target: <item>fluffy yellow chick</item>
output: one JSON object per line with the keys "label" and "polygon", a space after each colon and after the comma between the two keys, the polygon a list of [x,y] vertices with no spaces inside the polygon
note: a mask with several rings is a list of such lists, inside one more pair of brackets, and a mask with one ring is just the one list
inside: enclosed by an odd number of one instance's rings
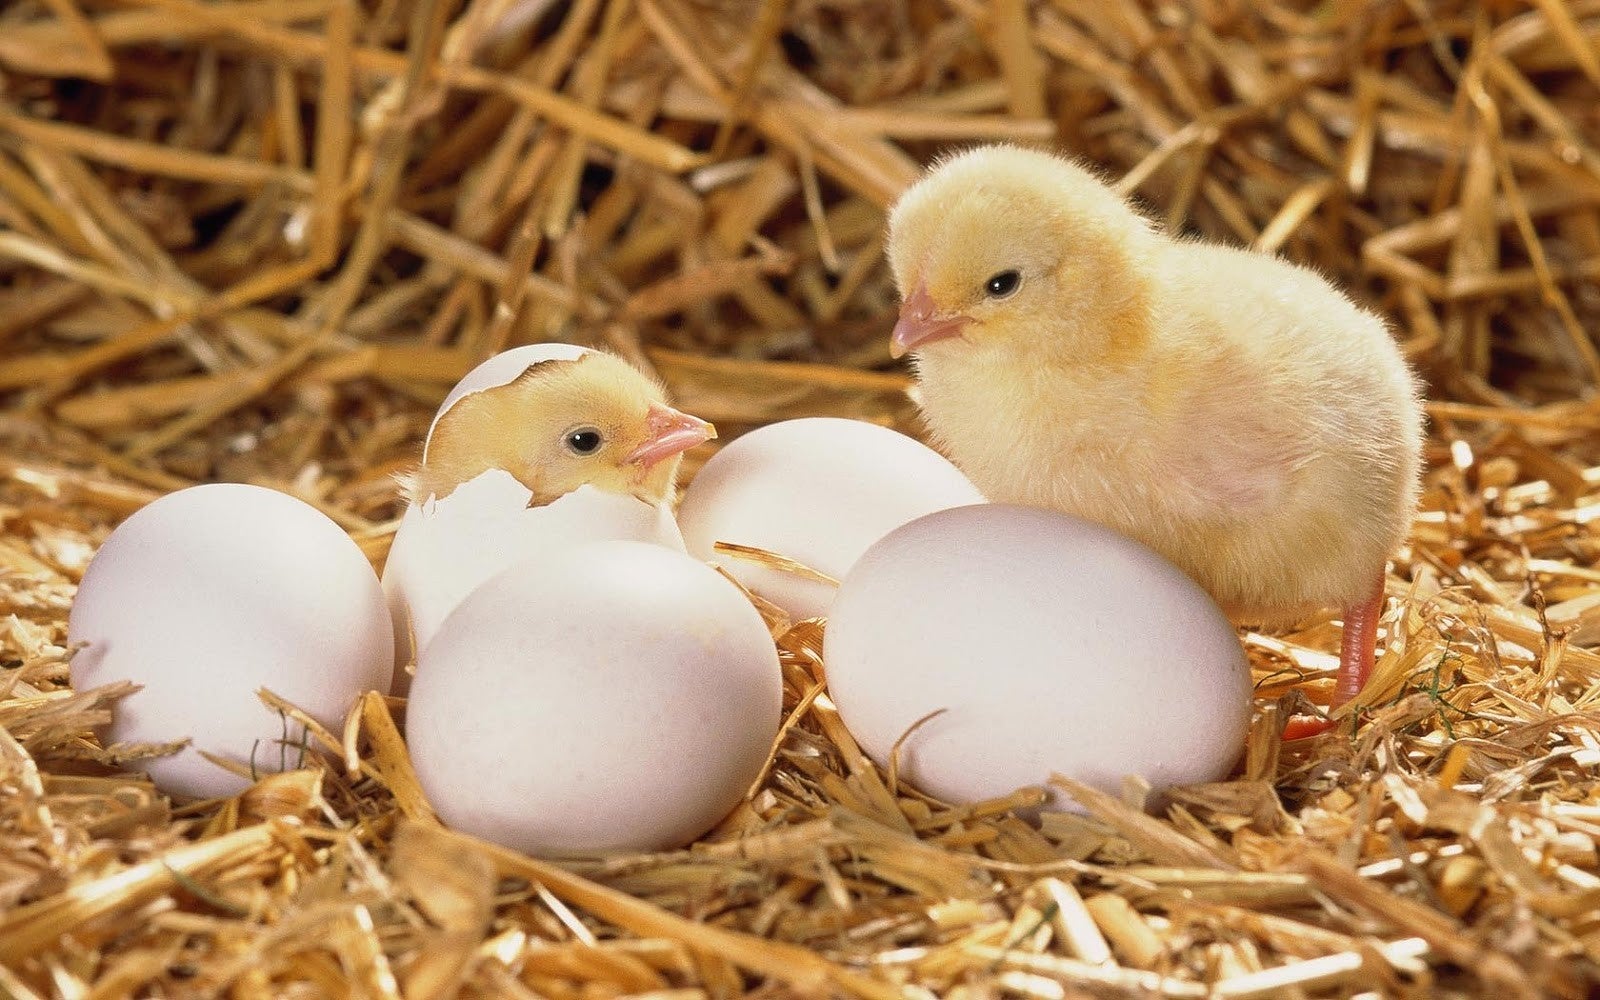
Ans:
{"label": "fluffy yellow chick", "polygon": [[423,462],[401,485],[411,502],[448,496],[456,487],[493,468],[507,471],[533,493],[530,506],[541,506],[585,484],[655,504],[673,500],[682,452],[716,436],[712,424],[666,406],[662,387],[621,359],[595,350],[574,359],[537,362],[512,382],[464,396],[437,419]]}
{"label": "fluffy yellow chick", "polygon": [[[946,159],[902,196],[889,217],[888,257],[904,302],[892,338],[892,353],[914,352],[923,413],[933,437],[990,499],[1053,508],[1104,524],[1152,546],[1195,578],[1237,623],[1272,624],[1323,608],[1343,608],[1344,638],[1334,704],[1353,698],[1371,669],[1386,557],[1405,535],[1417,498],[1423,419],[1417,383],[1383,323],[1311,271],[1267,255],[1167,236],[1081,166],[1045,153],[995,145]],[[1327,725],[1300,723],[1288,735],[1311,735]]]}

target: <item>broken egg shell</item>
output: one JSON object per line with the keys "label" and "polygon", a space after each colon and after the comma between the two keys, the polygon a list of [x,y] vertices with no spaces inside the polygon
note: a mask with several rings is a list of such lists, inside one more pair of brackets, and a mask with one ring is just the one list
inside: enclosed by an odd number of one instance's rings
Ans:
{"label": "broken egg shell", "polygon": [[[541,343],[516,347],[492,356],[479,364],[464,376],[450,391],[437,410],[429,429],[428,440],[442,415],[464,396],[487,389],[505,385],[515,380],[533,365],[552,360],[573,360],[590,352],[589,348],[563,343]],[[426,460],[427,439],[424,445],[424,460]]]}
{"label": "broken egg shell", "polygon": [[403,515],[384,568],[382,584],[393,617],[396,639],[394,694],[406,694],[411,679],[406,669],[426,647],[448,614],[484,581],[520,561],[549,556],[566,547],[583,542],[625,540],[654,543],[682,553],[685,546],[669,509],[586,485],[543,506],[530,507],[531,492],[506,471],[494,469],[482,473],[443,498],[410,505]]}

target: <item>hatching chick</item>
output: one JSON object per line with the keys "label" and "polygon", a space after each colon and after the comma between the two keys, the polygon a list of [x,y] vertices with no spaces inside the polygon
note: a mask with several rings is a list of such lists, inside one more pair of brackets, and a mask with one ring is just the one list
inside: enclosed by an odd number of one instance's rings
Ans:
{"label": "hatching chick", "polygon": [[676,476],[683,452],[716,436],[712,424],[666,406],[662,387],[621,359],[596,350],[575,359],[536,362],[512,382],[461,397],[435,423],[422,464],[401,484],[410,502],[448,496],[456,487],[491,469],[504,469],[532,492],[531,506],[542,506],[584,485],[637,498],[653,505],[675,498]]}
{"label": "hatching chick", "polygon": [[[1272,624],[1330,606],[1343,609],[1344,631],[1334,704],[1358,694],[1372,666],[1386,557],[1405,535],[1417,500],[1423,421],[1418,386],[1381,319],[1360,309],[1316,273],[1267,255],[1171,237],[1159,231],[1091,173],[1071,162],[1040,152],[995,145],[945,159],[900,198],[889,219],[888,257],[904,302],[891,338],[894,355],[914,351],[923,415],[934,438],[990,499],[1054,508],[1103,524],[1150,545],[1195,578],[1238,624]],[[1327,726],[1300,723],[1288,735],[1309,735]]]}

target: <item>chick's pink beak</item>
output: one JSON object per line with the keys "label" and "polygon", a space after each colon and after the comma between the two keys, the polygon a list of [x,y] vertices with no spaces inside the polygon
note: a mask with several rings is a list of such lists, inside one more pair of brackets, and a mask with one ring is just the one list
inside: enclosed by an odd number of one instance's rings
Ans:
{"label": "chick's pink beak", "polygon": [[891,336],[890,352],[892,357],[897,358],[928,343],[959,336],[971,318],[965,316],[940,314],[924,284],[919,283],[914,292],[904,301]]}
{"label": "chick's pink beak", "polygon": [[680,454],[699,444],[716,437],[716,430],[711,423],[662,405],[652,402],[646,418],[647,439],[625,458],[625,462],[647,469],[661,461]]}

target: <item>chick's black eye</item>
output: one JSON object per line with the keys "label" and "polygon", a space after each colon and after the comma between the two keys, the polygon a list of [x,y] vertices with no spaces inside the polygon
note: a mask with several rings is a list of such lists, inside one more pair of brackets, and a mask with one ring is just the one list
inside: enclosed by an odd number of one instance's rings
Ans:
{"label": "chick's black eye", "polygon": [[568,432],[564,440],[566,447],[576,455],[590,455],[599,449],[603,442],[603,437],[597,429],[591,428],[582,428]]}
{"label": "chick's black eye", "polygon": [[985,283],[985,291],[988,296],[994,298],[1002,298],[1008,296],[1017,290],[1020,284],[1021,276],[1019,271],[1012,269],[999,272],[990,277]]}

